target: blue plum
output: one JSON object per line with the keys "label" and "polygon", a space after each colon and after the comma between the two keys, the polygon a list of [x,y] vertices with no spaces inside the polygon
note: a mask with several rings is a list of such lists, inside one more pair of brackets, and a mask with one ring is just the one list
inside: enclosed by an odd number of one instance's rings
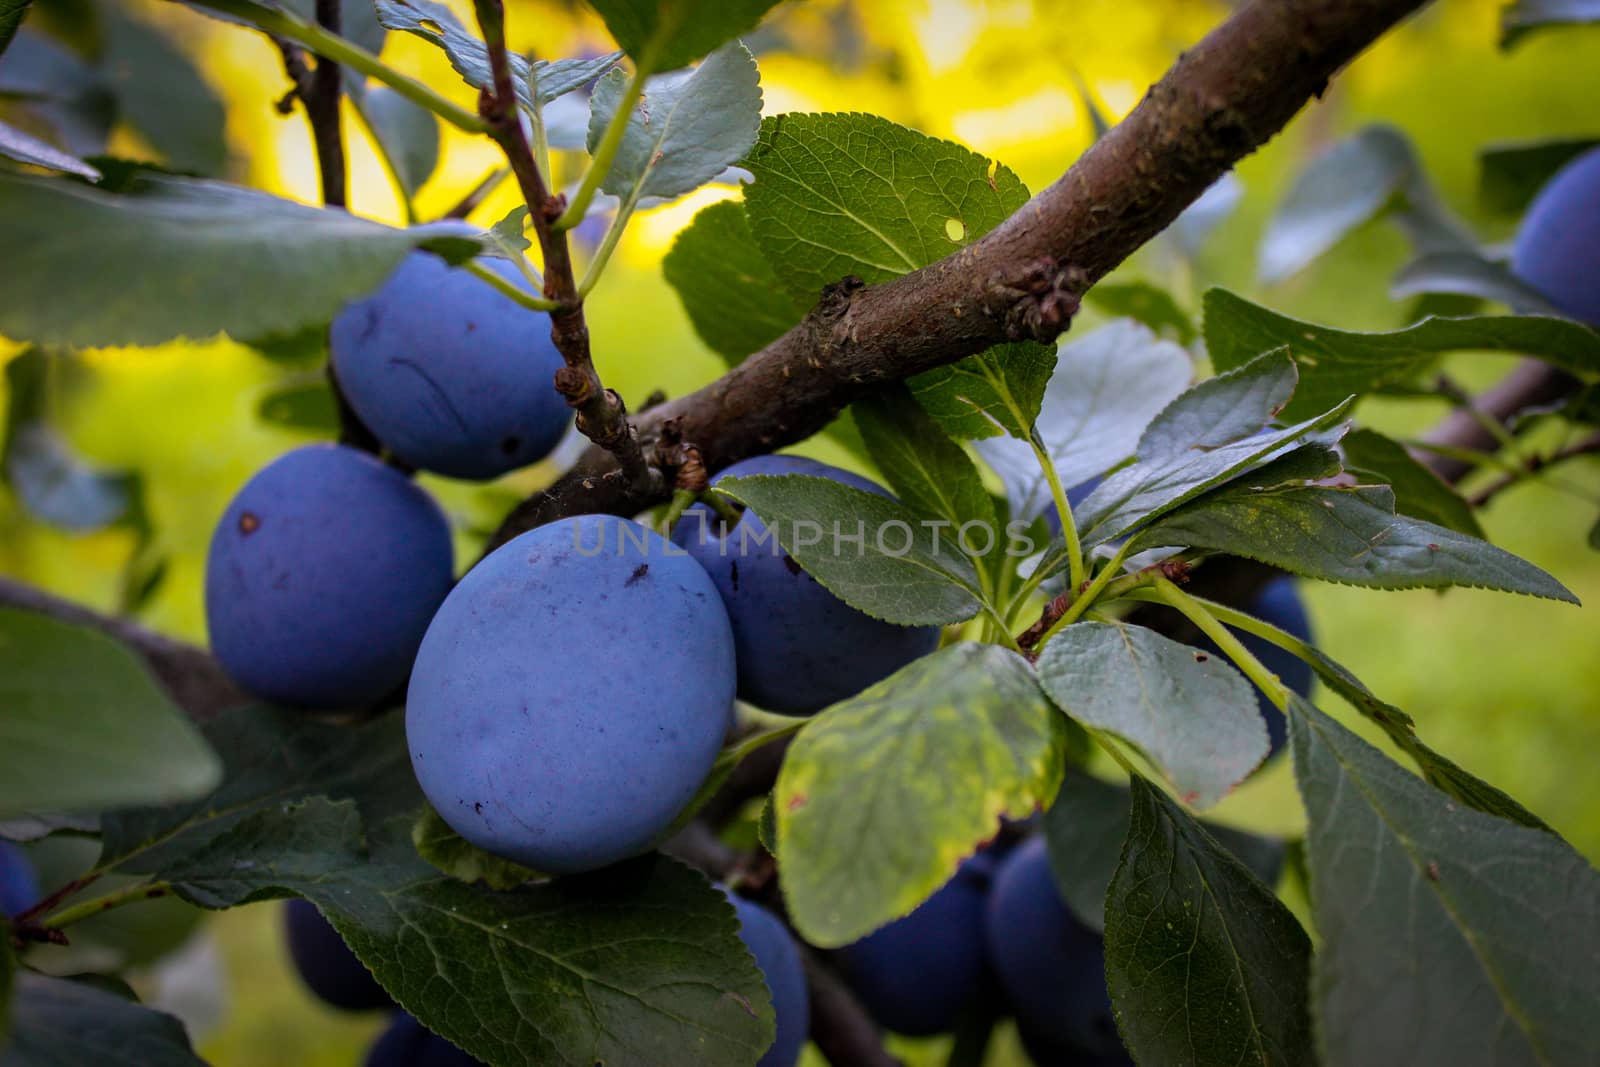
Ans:
{"label": "blue plum", "polygon": [[1071,913],[1056,886],[1043,837],[1037,835],[1015,848],[1000,864],[985,906],[984,931],[989,958],[1020,1027],[1029,1031],[1041,1048],[1071,1050],[1082,1056],[1114,1056],[1123,1049],[1113,1020],[1105,979],[1103,938]]}
{"label": "blue plum", "polygon": [[[714,579],[731,620],[738,657],[738,696],[770,712],[806,716],[857,693],[938,647],[940,628],[899,626],[872,617],[849,606],[818,583],[775,544],[762,520],[748,509],[737,527],[723,536],[720,523],[711,510],[699,504],[685,514],[672,534]],[[887,492],[867,478],[809,459],[782,454],[748,458],[724,470],[717,478],[795,474],[822,477],[887,497]]]}
{"label": "blue plum", "polygon": [[838,954],[842,974],[877,1022],[900,1034],[925,1036],[948,1031],[978,998],[987,973],[983,926],[984,906],[995,865],[994,856],[983,852],[962,863],[954,877],[908,915],[841,949]]}
{"label": "blue plum", "polygon": [[[571,421],[571,411],[554,387],[554,376],[564,363],[551,338],[549,316],[525,308],[464,269],[452,267],[428,252],[411,253],[376,293],[346,306],[334,320],[329,340],[333,368],[350,405],[377,437],[401,459],[416,467],[459,478],[484,480],[543,459],[557,444]],[[483,262],[516,285],[527,286],[514,264],[498,260]]]}
{"label": "blue plum", "polygon": [[795,1067],[809,1032],[809,996],[803,967],[798,950],[788,930],[775,916],[753,902],[728,893],[741,925],[740,936],[765,977],[770,992],[776,1020],[776,1035],[773,1043],[757,1063],[757,1067]]}
{"label": "blue plum", "polygon": [[729,724],[735,684],[734,641],[712,579],[681,550],[637,523],[609,516],[579,516],[532,530],[500,547],[468,573],[440,607],[416,657],[406,710],[406,730],[414,769],[426,795],[443,818],[466,839],[496,854],[553,875],[601,867],[644,850],[692,797],[713,764]]}
{"label": "blue plum", "polygon": [[311,445],[285,454],[252,477],[230,503],[214,531],[206,564],[205,607],[212,649],[226,670],[245,689],[259,697],[296,708],[331,709],[371,704],[402,686],[430,618],[451,589],[454,547],[445,517],[430,497],[402,474],[361,451],[334,445]]}
{"label": "blue plum", "polygon": [[291,958],[305,985],[320,999],[332,1006],[346,1011],[357,1012],[390,1008],[393,1002],[371,973],[357,958],[338,933],[310,901],[296,898],[288,900],[284,911],[285,934]]}
{"label": "blue plum", "polygon": [[0,841],[0,917],[13,917],[33,906],[40,898],[40,889],[35,871],[27,856],[18,845],[7,841]]}
{"label": "blue plum", "polygon": [[[1310,620],[1293,576],[1281,575],[1272,579],[1241,609],[1303,641],[1312,641]],[[1244,646],[1290,690],[1302,696],[1309,694],[1313,679],[1312,669],[1305,661],[1262,638],[1233,629]],[[1258,706],[1268,728],[1272,755],[1280,752],[1286,741],[1287,722],[1285,716],[1274,707],[1266,694],[1257,688]],[[1203,636],[1193,644],[1215,655],[1224,655],[1214,642]]]}
{"label": "blue plum", "polygon": [[370,1049],[364,1062],[364,1067],[478,1067],[481,1062],[444,1038],[428,1030],[408,1014],[398,1013],[388,1027]]}
{"label": "blue plum", "polygon": [[1533,201],[1523,219],[1513,247],[1512,263],[1515,274],[1567,315],[1600,329],[1600,148],[1594,148],[1570,161],[1548,181]]}

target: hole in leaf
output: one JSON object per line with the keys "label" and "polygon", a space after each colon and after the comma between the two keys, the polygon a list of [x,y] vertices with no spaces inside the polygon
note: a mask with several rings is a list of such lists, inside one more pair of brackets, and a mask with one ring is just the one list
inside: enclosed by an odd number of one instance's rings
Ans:
{"label": "hole in leaf", "polygon": [[423,19],[418,22],[419,28],[437,36],[443,37],[444,32],[442,26],[436,21],[429,19]]}
{"label": "hole in leaf", "polygon": [[958,219],[950,218],[945,221],[945,231],[949,239],[953,242],[960,242],[965,239],[966,228],[964,222]]}

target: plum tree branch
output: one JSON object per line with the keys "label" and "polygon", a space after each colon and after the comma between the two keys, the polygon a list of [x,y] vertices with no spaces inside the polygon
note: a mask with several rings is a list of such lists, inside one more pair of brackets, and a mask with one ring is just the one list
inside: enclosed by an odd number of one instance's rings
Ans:
{"label": "plum tree branch", "polygon": [[558,305],[550,314],[553,340],[566,365],[556,373],[555,386],[576,413],[576,427],[609,457],[619,474],[618,481],[632,492],[653,498],[667,490],[663,474],[648,462],[622,399],[616,392],[605,388],[594,366],[582,298],[576,280],[566,233],[555,226],[565,209],[564,198],[549,192],[521,124],[505,37],[503,0],[474,0],[479,27],[488,50],[493,82],[480,96],[480,113],[493,140],[499,145],[520,188],[540,245],[543,262],[545,297]]}
{"label": "plum tree branch", "polygon": [[[930,266],[874,287],[849,278],[829,288],[802,322],[717,380],[634,421],[647,450],[667,426],[698,446],[709,470],[807,438],[868,390],[1018,339],[1052,340],[1066,329],[1080,294],[1166,227],[1222,174],[1277,133],[1348,61],[1427,0],[1249,0],[1178,60],[1135,109],[1055,182],[984,238]],[[666,488],[611,476],[615,463],[593,449],[567,475],[511,512],[494,543],[558,517],[585,512],[634,513],[663,499]]]}

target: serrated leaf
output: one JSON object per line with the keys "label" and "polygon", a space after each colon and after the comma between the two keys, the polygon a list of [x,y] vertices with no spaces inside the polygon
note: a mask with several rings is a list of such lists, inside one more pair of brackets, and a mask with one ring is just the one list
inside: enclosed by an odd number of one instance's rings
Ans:
{"label": "serrated leaf", "polygon": [[1150,462],[1137,462],[1110,475],[1083,501],[1075,516],[1085,549],[1124,536],[1197,497],[1271,461],[1284,457],[1312,435],[1320,435],[1341,420],[1352,403],[1347,401],[1320,415],[1281,430],[1262,433],[1205,451],[1191,450]]}
{"label": "serrated leaf", "polygon": [[325,378],[317,377],[293,382],[274,389],[262,396],[257,405],[257,415],[263,422],[297,431],[322,434],[337,433],[340,423],[337,402]]}
{"label": "serrated leaf", "polygon": [[6,50],[26,14],[32,0],[0,0],[0,55]]}
{"label": "serrated leaf", "polygon": [[742,202],[723,200],[698,212],[690,226],[681,231],[661,264],[664,276],[677,292],[699,337],[731,367],[736,365],[786,332],[803,318],[810,305],[789,295],[754,241]]}
{"label": "serrated leaf", "polygon": [[285,334],[328,321],[346,301],[377,289],[410,250],[444,237],[436,228],[393,229],[337,210],[312,208],[252,190],[208,181],[145,175],[138,195],[110,195],[74,182],[0,173],[0,256],[8,265],[8,284],[0,288],[0,335],[65,347],[157,344],[181,336],[204,339],[224,331],[243,338]]}
{"label": "serrated leaf", "polygon": [[1591,137],[1492,145],[1479,150],[1479,200],[1488,210],[1507,215],[1520,216],[1551,177],[1567,163],[1600,144],[1600,139]]}
{"label": "serrated leaf", "polygon": [[776,5],[779,0],[590,0],[618,44],[637,61],[651,60],[655,70],[668,70],[683,66],[709,53],[724,43],[755,28],[767,11]]}
{"label": "serrated leaf", "polygon": [[1484,534],[1470,506],[1458,493],[1396,442],[1372,430],[1363,428],[1353,431],[1340,442],[1346,468],[1356,475],[1365,474],[1364,482],[1382,482],[1390,485],[1395,495],[1397,511],[1454,530],[1459,533],[1482,539]]}
{"label": "serrated leaf", "polygon": [[1106,976],[1121,1035],[1130,1052],[1141,1062],[1211,1064],[1308,1064],[1314,1062],[1308,989],[1311,943],[1297,921],[1272,892],[1185,811],[1137,775],[1132,779],[1132,817],[1121,861],[1106,898]]}
{"label": "serrated leaf", "polygon": [[98,10],[103,25],[98,36],[103,46],[98,65],[117,101],[119,119],[131,125],[171,168],[207,176],[220,174],[227,160],[226,115],[222,99],[185,52],[147,21],[124,14],[116,4],[104,4]]}
{"label": "serrated leaf", "polygon": [[786,755],[774,793],[779,861],[790,915],[805,939],[824,948],[844,945],[909,912],[949,880],[959,863],[996,832],[1002,815],[1021,819],[1053,798],[1064,766],[1065,732],[1022,658],[996,646],[961,642],[924,657],[857,696],[823,711],[799,733]]}
{"label": "serrated leaf", "polygon": [[1315,959],[1313,985],[1323,1063],[1328,1067],[1379,1063],[1574,1064],[1600,1060],[1600,1019],[1591,1008],[1600,998],[1592,950],[1600,941],[1600,875],[1560,838],[1462,807],[1404,770],[1299,697],[1290,696],[1290,734],[1296,778],[1311,821],[1307,839],[1314,916],[1323,944]]}
{"label": "serrated leaf", "polygon": [[166,698],[138,660],[120,644],[96,632],[28,612],[0,608],[0,720],[0,818],[43,808],[85,810],[170,801],[203,795],[217,785],[222,769],[217,757],[184,714]]}
{"label": "serrated leaf", "polygon": [[[1185,349],[1172,342],[1160,340],[1146,327],[1132,320],[1119,320],[1062,346],[1034,427],[1039,441],[1050,455],[1063,486],[1077,486],[1130,457],[1146,424],[1186,388],[1194,370]],[[1029,520],[1051,508],[1051,490],[1032,447],[1022,440],[998,438],[978,442],[977,451],[1004,481],[1013,516]]]}
{"label": "serrated leaf", "polygon": [[783,114],[763,120],[758,141],[744,164],[757,179],[744,190],[751,228],[765,256],[794,293],[813,301],[822,288],[852,274],[874,284],[928,265],[986,234],[1028,200],[1027,189],[1010,169],[989,160],[960,145],[930,137],[873,115],[835,114]]}
{"label": "serrated leaf", "polygon": [[380,87],[363,94],[360,104],[372,126],[373,132],[393,166],[400,181],[409,194],[414,195],[427,181],[437,166],[440,154],[441,134],[436,116],[392,90]]}
{"label": "serrated leaf", "polygon": [[[353,802],[316,797],[298,804],[263,807],[199,849],[177,859],[162,872],[188,898],[213,907],[290,893],[310,898],[403,1009],[480,1060],[501,1065],[670,1062],[670,1057],[730,1067],[746,1067],[772,1039],[772,1013],[760,973],[739,940],[731,908],[703,876],[663,856],[646,856],[594,873],[498,892],[446,877],[421,858],[410,843],[409,819],[391,820],[363,839],[362,822]],[[241,856],[269,856],[241,867]]]}
{"label": "serrated leaf", "polygon": [[[669,199],[695,190],[744,157],[754,143],[761,124],[761,93],[759,73],[753,55],[735,40],[710,53],[694,70],[658,75],[646,80],[643,94],[630,114],[614,161],[601,183],[601,190],[623,198],[648,196]],[[588,146],[593,155],[611,122],[623,103],[630,77],[615,69],[598,82],[592,94]]]}
{"label": "serrated leaf", "polygon": [[1517,0],[1501,11],[1501,47],[1509,49],[1530,33],[1542,29],[1579,25],[1600,22],[1600,0]]}
{"label": "serrated leaf", "polygon": [[0,155],[19,162],[76,175],[97,182],[101,177],[101,172],[85,161],[58,149],[53,145],[7,123],[0,121]]}
{"label": "serrated leaf", "polygon": [[1187,346],[1199,335],[1194,321],[1177,303],[1169,292],[1148,282],[1129,282],[1102,282],[1092,287],[1084,296],[1084,302],[1111,316],[1131,318],[1144,324],[1159,335],[1168,336]]}
{"label": "serrated leaf", "polygon": [[24,971],[17,975],[12,1006],[13,1022],[10,1043],[0,1050],[0,1067],[79,1067],[91,1063],[99,1067],[207,1067],[193,1051],[182,1023],[177,1018],[86,982],[51,977]]}
{"label": "serrated leaf", "polygon": [[1185,547],[1217,550],[1258,560],[1307,577],[1372,588],[1401,589],[1464,586],[1519,593],[1576,603],[1576,597],[1546,572],[1484,541],[1410,516],[1396,514],[1394,492],[1387,486],[1330,487],[1292,486],[1262,491],[1242,485],[1219,491],[1169,516],[1137,537],[1135,547]]}
{"label": "serrated leaf", "polygon": [[[362,724],[328,723],[297,712],[254,706],[228,711],[204,725],[203,735],[223,761],[223,779],[214,791],[192,803],[119,812],[105,816],[102,825],[104,848],[101,864],[129,873],[153,873],[205,848],[253,815],[314,796],[353,799],[369,826],[399,815],[410,816],[422,801],[410,763],[401,716],[387,715]],[[261,865],[271,861],[269,852],[250,857]]]}
{"label": "serrated leaf", "polygon": [[[1127,787],[1111,784],[1069,767],[1054,802],[1042,817],[1041,829],[1046,838],[1052,871],[1072,914],[1097,931],[1105,930],[1107,891],[1120,862],[1130,822],[1132,795]],[[1205,821],[1200,824],[1257,878],[1270,887],[1277,882],[1284,860],[1285,848],[1281,841]]]}
{"label": "serrated leaf", "polygon": [[1040,410],[1057,357],[1056,347],[1035,342],[1009,342],[951,364],[915,375],[907,381],[922,407],[941,423],[948,435],[959,440],[976,440],[1004,434],[1027,440]]}
{"label": "serrated leaf", "polygon": [[[916,512],[895,501],[824,478],[786,475],[722,479],[714,489],[753,509],[786,552],[823,586],[852,606],[876,618],[903,625],[945,625],[970,619],[983,605],[980,581],[971,561]],[[751,541],[749,551],[764,550]]]}
{"label": "serrated leaf", "polygon": [[1390,283],[1390,296],[1396,300],[1428,294],[1443,294],[1470,297],[1507,305],[1516,313],[1559,317],[1562,313],[1535,290],[1518,279],[1505,264],[1491,259],[1476,250],[1450,250],[1430,252],[1411,260]]}
{"label": "serrated leaf", "polygon": [[1141,627],[1119,622],[1079,622],[1065,628],[1046,644],[1036,664],[1040,685],[1060,709],[1079,724],[1117,735],[1145,753],[1179,791],[1186,803],[1201,809],[1213,805],[1253,771],[1268,755],[1268,735],[1251,685],[1221,657],[1210,655]]}
{"label": "serrated leaf", "polygon": [[530,66],[530,90],[542,105],[580,89],[605,74],[618,64],[624,53],[618,51],[590,58],[579,57],[552,61],[533,60]]}
{"label": "serrated leaf", "polygon": [[1418,163],[1409,141],[1398,130],[1387,126],[1372,126],[1330,148],[1296,178],[1287,197],[1272,217],[1258,247],[1258,278],[1267,285],[1288,278],[1328,251],[1354,229],[1378,216],[1418,174]]}
{"label": "serrated leaf", "polygon": [[1562,319],[1533,316],[1478,316],[1458,318],[1429,318],[1402,330],[1377,333],[1354,333],[1288,318],[1218,288],[1206,293],[1204,332],[1209,355],[1220,372],[1240,366],[1264,352],[1287,346],[1300,371],[1300,385],[1283,416],[1299,419],[1353,394],[1364,394],[1386,384],[1404,381],[1425,367],[1438,354],[1454,351],[1508,352],[1534,356],[1593,381],[1600,373],[1600,334],[1580,324]]}
{"label": "serrated leaf", "polygon": [[994,505],[970,457],[944,433],[937,423],[921,408],[903,383],[892,383],[855,402],[852,411],[871,458],[901,502],[929,516],[948,520],[957,536],[964,523],[977,523],[985,528],[990,538],[996,537],[998,525]]}
{"label": "serrated leaf", "polygon": [[411,840],[419,855],[439,871],[455,879],[469,884],[479,882],[494,890],[505,891],[513,890],[537,877],[537,873],[531,869],[493,855],[466,841],[449,826],[431,805],[425,804],[412,826]]}
{"label": "serrated leaf", "polygon": [[1146,462],[1169,458],[1190,449],[1210,450],[1246,437],[1263,429],[1289,402],[1298,381],[1298,372],[1286,351],[1268,352],[1247,364],[1201,382],[1183,393],[1152,419],[1137,443],[1136,458]]}

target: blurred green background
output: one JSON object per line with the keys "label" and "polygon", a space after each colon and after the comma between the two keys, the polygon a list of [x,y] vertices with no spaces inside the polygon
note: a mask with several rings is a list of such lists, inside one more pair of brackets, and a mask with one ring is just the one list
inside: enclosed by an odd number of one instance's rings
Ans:
{"label": "blurred green background", "polygon": [[[1036,189],[1056,178],[1089,143],[1092,127],[1075,88],[1080,76],[1111,118],[1126,112],[1172,59],[1226,13],[1228,5],[1194,0],[816,0],[785,5],[750,42],[760,54],[767,110],[871,110],[1003,160]],[[1236,211],[1191,260],[1158,242],[1118,274],[1166,285],[1191,309],[1206,286],[1224,285],[1285,311],[1347,328],[1391,328],[1407,322],[1408,308],[1387,298],[1387,280],[1408,255],[1401,235],[1381,222],[1364,227],[1316,265],[1284,284],[1264,289],[1255,282],[1255,249],[1265,221],[1299,168],[1340,137],[1375,119],[1398,125],[1414,140],[1445,202],[1490,240],[1507,239],[1515,220],[1485,215],[1476,198],[1476,150],[1488,142],[1600,133],[1600,30],[1536,34],[1509,55],[1498,51],[1496,0],[1442,0],[1358,61],[1288,131],[1237,170],[1244,194]],[[1594,610],[1475,591],[1383,593],[1320,585],[1306,591],[1320,643],[1386,699],[1410,711],[1428,742],[1525,802],[1593,858],[1600,858],[1600,784],[1588,763],[1600,749],[1600,659]],[[166,577],[140,614],[151,627],[203,642],[200,589],[205,543],[228,498],[258,466],[305,439],[262,423],[255,410],[263,395],[304,371],[271,362],[226,338],[154,349],[86,352],[87,373],[51,379],[48,408],[75,448],[98,464],[141,472]],[[202,1054],[224,1067],[353,1065],[380,1022],[339,1016],[315,1003],[289,975],[274,904],[209,917],[202,928],[210,950],[186,949],[183,974],[208,976],[215,1004],[188,1008]],[[697,209],[737,190],[717,187],[639,217],[589,308],[600,371],[635,405],[657,387],[677,396],[715,377],[721,364],[698,340],[659,270],[660,258]],[[276,51],[259,35],[228,28],[157,0],[126,0],[129,12],[173,32],[227,102],[232,177],[301,200],[316,197],[314,159],[303,121],[272,109],[286,87]],[[1575,466],[1502,495],[1483,518],[1493,541],[1549,570],[1590,605],[1600,603],[1600,556],[1584,544],[1600,510],[1600,465]],[[71,535],[36,524],[0,489],[0,570],[100,608],[113,609],[134,537],[124,530]],[[463,562],[509,503],[551,477],[550,464],[480,487],[425,478],[455,520]],[[593,16],[565,3],[511,3],[512,44],[552,57],[609,47]],[[1286,761],[1241,787],[1218,811],[1223,821],[1292,835],[1304,821]],[[419,200],[424,216],[441,213],[497,161],[492,149],[447,130],[445,160]],[[372,153],[350,125],[355,211],[398,223],[400,210]],[[470,100],[438,53],[419,41],[392,33],[384,59]],[[1363,422],[1404,437],[1443,415],[1442,404],[1369,401],[1359,411]],[[1474,388],[1495,380],[1510,361],[1462,354],[1448,370]],[[489,225],[515,203],[503,188],[473,217]],[[114,146],[125,155],[147,155],[135,134],[119,130]],[[1004,1033],[992,1063],[1018,1062]],[[18,351],[0,340],[0,361]],[[839,461],[824,443],[809,449]]]}

